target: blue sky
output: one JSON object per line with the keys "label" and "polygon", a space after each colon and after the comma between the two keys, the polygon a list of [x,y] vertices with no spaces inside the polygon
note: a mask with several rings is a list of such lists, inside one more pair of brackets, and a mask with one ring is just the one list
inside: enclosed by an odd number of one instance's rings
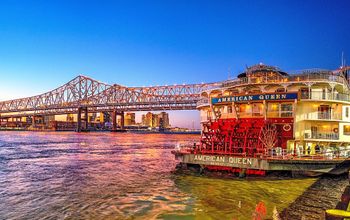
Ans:
{"label": "blue sky", "polygon": [[[350,1],[190,1],[24,1],[1,0],[0,5],[0,73],[1,79],[0,100],[15,98],[42,93],[66,82],[80,73],[105,82],[122,84],[128,86],[159,85],[164,84],[209,82],[227,79],[229,68],[232,76],[243,71],[246,65],[251,65],[261,62],[279,67],[286,71],[317,67],[329,69],[334,69],[340,67],[340,57],[343,50],[350,63]],[[182,117],[187,121],[198,120],[198,112],[173,112],[174,117]]]}

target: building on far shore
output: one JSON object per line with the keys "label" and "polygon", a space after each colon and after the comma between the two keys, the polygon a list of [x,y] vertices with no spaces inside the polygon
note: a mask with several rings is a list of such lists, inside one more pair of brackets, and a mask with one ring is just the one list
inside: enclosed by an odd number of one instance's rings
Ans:
{"label": "building on far shore", "polygon": [[[75,130],[77,126],[78,120],[77,114],[68,113],[70,114],[53,115],[45,116],[37,115],[34,117],[21,117],[6,119],[6,121],[0,121],[0,126],[10,129],[12,128],[17,129],[58,130]],[[164,112],[157,114],[149,112],[142,116],[142,123],[136,123],[136,114],[133,112],[125,112],[122,118],[121,115],[117,115],[116,122],[117,126],[128,126],[128,129],[144,129],[153,128],[150,130],[164,130],[170,128],[169,119],[168,113]],[[89,112],[87,115],[83,114],[81,123],[90,130],[107,130],[112,128],[112,123],[113,121],[111,112]],[[124,123],[122,123],[121,119],[124,118]]]}
{"label": "building on far shore", "polygon": [[163,128],[169,128],[170,126],[168,113],[164,112],[158,113],[160,114],[156,114],[149,112],[146,114],[142,115],[142,125],[145,126],[152,128],[158,127]]}
{"label": "building on far shore", "polygon": [[136,124],[135,119],[135,113],[133,113],[127,112],[129,113],[125,113],[124,120],[124,122],[125,126],[129,126],[134,125]]}

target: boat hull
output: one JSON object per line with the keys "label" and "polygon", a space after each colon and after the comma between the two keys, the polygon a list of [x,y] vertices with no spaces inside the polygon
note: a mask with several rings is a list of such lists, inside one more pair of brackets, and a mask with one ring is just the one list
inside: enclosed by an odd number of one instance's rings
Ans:
{"label": "boat hull", "polygon": [[350,168],[350,158],[344,159],[319,159],[321,160],[302,158],[291,158],[287,159],[269,158],[254,158],[233,156],[221,155],[217,155],[187,154],[176,153],[176,158],[184,164],[195,165],[199,165],[202,167],[209,167],[213,166],[221,168],[219,167],[246,169],[252,170],[275,171],[290,171],[294,173],[302,174],[308,176],[315,176],[325,174],[342,175],[340,174],[348,173]]}

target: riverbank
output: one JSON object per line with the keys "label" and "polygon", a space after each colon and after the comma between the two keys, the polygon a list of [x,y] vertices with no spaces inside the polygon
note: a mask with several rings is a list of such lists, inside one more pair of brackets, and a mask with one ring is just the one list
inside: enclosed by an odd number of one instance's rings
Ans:
{"label": "riverbank", "polygon": [[198,135],[202,133],[199,131],[158,131],[142,130],[127,130],[127,132],[132,133],[139,134],[137,133],[142,134],[185,134]]}
{"label": "riverbank", "polygon": [[[125,132],[139,134],[186,134],[197,135],[201,134],[201,131],[195,130],[184,131],[170,130],[160,131],[156,130],[140,129],[121,129],[115,131],[121,132]],[[13,128],[1,128],[0,126],[0,131],[30,131],[49,132],[75,132],[75,129],[63,129],[59,130],[51,129],[39,129]],[[81,132],[87,132],[85,131],[92,132],[116,132],[108,129],[103,130],[89,129],[91,130],[86,130]]]}
{"label": "riverbank", "polygon": [[333,209],[337,207],[344,192],[349,185],[349,181],[347,175],[340,176],[325,176],[321,177],[313,184],[300,196],[288,207],[283,210],[280,216],[282,220],[288,220],[292,219],[297,220],[301,219],[316,220],[325,219],[325,213],[324,215],[326,209]]}

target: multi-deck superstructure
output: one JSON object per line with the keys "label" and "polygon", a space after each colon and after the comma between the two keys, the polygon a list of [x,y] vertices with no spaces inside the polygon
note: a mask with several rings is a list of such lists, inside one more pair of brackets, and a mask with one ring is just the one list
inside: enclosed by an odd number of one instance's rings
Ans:
{"label": "multi-deck superstructure", "polygon": [[[202,92],[200,100],[197,107],[201,114],[202,132],[200,143],[190,148],[177,149],[174,153],[181,159],[183,164],[198,165],[202,168],[259,174],[263,174],[267,171],[272,170],[280,171],[285,170],[319,173],[340,173],[348,170],[350,143],[350,90],[348,78],[348,68],[344,67],[334,71],[315,69],[300,71],[299,73],[289,74],[273,66],[259,64],[248,68],[235,79],[222,82],[218,87]],[[345,169],[339,169],[340,164]]]}

